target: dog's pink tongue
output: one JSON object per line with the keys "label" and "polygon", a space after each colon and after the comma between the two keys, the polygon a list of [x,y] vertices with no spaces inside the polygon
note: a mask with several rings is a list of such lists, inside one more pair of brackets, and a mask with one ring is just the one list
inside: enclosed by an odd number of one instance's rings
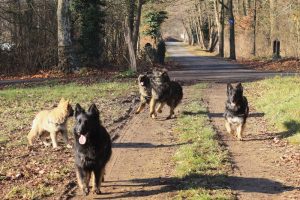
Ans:
{"label": "dog's pink tongue", "polygon": [[82,146],[84,144],[86,143],[86,137],[84,135],[80,135],[79,142]]}

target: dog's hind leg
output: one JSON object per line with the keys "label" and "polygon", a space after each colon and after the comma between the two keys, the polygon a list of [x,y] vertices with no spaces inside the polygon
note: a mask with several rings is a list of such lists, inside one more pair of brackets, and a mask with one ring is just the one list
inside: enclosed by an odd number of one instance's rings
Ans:
{"label": "dog's hind leg", "polygon": [[167,118],[167,119],[171,119],[174,114],[174,109],[176,109],[172,106],[170,106],[170,113],[168,117]]}
{"label": "dog's hind leg", "polygon": [[104,168],[101,170],[94,170],[93,173],[93,185],[92,189],[93,193],[97,194],[97,195],[101,194],[100,185],[101,187],[101,182],[104,176],[104,172],[105,172]]}
{"label": "dog's hind leg", "polygon": [[225,125],[226,129],[229,134],[233,134],[233,132],[232,128],[230,124],[226,119],[225,121]]}
{"label": "dog's hind leg", "polygon": [[157,101],[155,98],[151,98],[150,105],[150,118],[151,116],[154,120],[156,117],[155,108]]}
{"label": "dog's hind leg", "polygon": [[244,125],[241,124],[237,126],[237,136],[238,140],[242,141],[243,140],[242,136],[244,128]]}
{"label": "dog's hind leg", "polygon": [[139,107],[135,113],[135,114],[139,114],[145,107],[146,106],[146,102],[142,102],[144,103],[141,103]]}
{"label": "dog's hind leg", "polygon": [[166,103],[161,102],[158,107],[156,111],[158,113],[162,113],[162,109],[165,104]]}
{"label": "dog's hind leg", "polygon": [[50,136],[52,141],[53,148],[57,148],[58,147],[57,140],[57,133],[55,132],[50,132]]}
{"label": "dog's hind leg", "polygon": [[85,195],[88,195],[89,193],[89,187],[88,187],[90,179],[91,173],[83,170],[83,169],[76,167],[76,175],[78,184],[80,188]]}
{"label": "dog's hind leg", "polygon": [[72,148],[72,147],[69,143],[68,137],[67,130],[62,130],[64,131],[61,131],[62,136],[64,141],[67,146],[67,148]]}

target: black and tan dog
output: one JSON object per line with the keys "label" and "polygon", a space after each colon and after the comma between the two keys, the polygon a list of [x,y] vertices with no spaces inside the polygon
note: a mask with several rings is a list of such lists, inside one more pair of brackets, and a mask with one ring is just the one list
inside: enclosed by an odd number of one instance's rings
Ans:
{"label": "black and tan dog", "polygon": [[112,151],[112,142],[108,133],[105,128],[101,125],[99,117],[99,112],[95,104],[91,105],[87,112],[77,103],[75,110],[75,118],[76,120],[74,128],[75,145],[74,146],[75,156],[76,174],[79,186],[84,194],[88,196],[89,190],[89,184],[91,176],[93,176],[92,186],[93,185],[92,191],[97,194],[101,193],[100,189],[101,183],[103,179],[104,174],[106,165],[111,157]]}
{"label": "black and tan dog", "polygon": [[[150,117],[155,118],[157,116],[156,112],[161,113],[163,107],[166,103],[170,108],[170,112],[168,117],[166,118],[168,119],[172,118],[175,109],[181,101],[183,97],[183,93],[181,85],[178,82],[174,81],[170,81],[170,79],[166,71],[164,70],[154,70],[153,73],[152,77],[150,78],[152,90],[151,91],[152,95],[150,103]],[[159,103],[159,105],[156,111],[155,112],[156,104]]]}
{"label": "black and tan dog", "polygon": [[242,141],[243,134],[242,136],[245,126],[246,122],[249,112],[248,102],[246,97],[244,96],[243,95],[243,88],[241,83],[238,83],[235,88],[230,84],[227,85],[227,100],[225,104],[225,111],[224,115],[225,119],[225,126],[227,130],[227,132],[231,134],[236,133],[237,138]]}
{"label": "black and tan dog", "polygon": [[151,86],[150,79],[148,75],[141,74],[138,78],[138,82],[140,97],[140,105],[135,113],[138,114],[145,108],[146,104],[149,104],[151,99]]}

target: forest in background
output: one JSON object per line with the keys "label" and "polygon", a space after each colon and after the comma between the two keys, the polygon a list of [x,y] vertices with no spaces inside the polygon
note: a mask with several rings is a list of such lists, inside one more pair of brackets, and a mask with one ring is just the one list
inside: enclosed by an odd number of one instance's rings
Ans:
{"label": "forest in background", "polygon": [[[300,0],[185,0],[122,0],[118,1],[110,0],[95,0],[91,1],[83,0],[59,0],[55,1],[45,0],[1,0],[0,5],[0,73],[24,73],[55,69],[63,70],[68,72],[81,67],[90,67],[99,68],[117,66],[125,69],[129,67],[134,71],[138,68],[149,63],[157,62],[153,55],[159,53],[158,47],[162,37],[166,38],[171,37],[184,40],[192,45],[197,45],[204,50],[219,52],[220,57],[241,58],[273,57],[273,40],[280,40],[281,57],[300,57]],[[148,52],[143,48],[148,41],[152,45]],[[166,19],[161,32],[159,27]]]}
{"label": "forest in background", "polygon": [[[300,0],[284,0],[280,1],[276,0],[194,0],[190,1],[182,0],[178,0],[174,5],[168,8],[170,11],[170,16],[166,23],[165,34],[170,35],[177,32],[170,28],[174,25],[174,21],[183,23],[181,32],[185,31],[187,33],[184,38],[186,42],[192,45],[198,45],[203,49],[211,51],[218,51],[220,56],[225,57],[230,57],[230,49],[235,48],[236,58],[273,57],[273,44],[274,40],[279,40],[281,45],[281,57],[300,57]],[[230,37],[234,38],[234,44],[230,44]]]}

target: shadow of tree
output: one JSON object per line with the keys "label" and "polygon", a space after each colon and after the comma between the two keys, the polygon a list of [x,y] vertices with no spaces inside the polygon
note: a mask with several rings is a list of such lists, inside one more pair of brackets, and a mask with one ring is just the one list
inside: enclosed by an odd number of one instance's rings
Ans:
{"label": "shadow of tree", "polygon": [[[264,178],[247,177],[243,177],[220,175],[197,175],[193,174],[182,178],[164,178],[160,177],[156,178],[134,179],[129,180],[107,181],[105,182],[104,187],[134,187],[141,188],[142,186],[146,190],[137,190],[133,192],[122,192],[113,197],[109,198],[106,197],[106,199],[115,199],[130,198],[143,197],[175,191],[181,190],[198,189],[230,189],[234,191],[253,192],[257,193],[272,194],[278,194],[287,191],[295,190],[300,188],[287,186],[279,182]],[[95,199],[101,199],[101,195],[99,197]],[[150,187],[149,190],[145,188]]]}
{"label": "shadow of tree", "polygon": [[282,138],[286,138],[294,135],[299,132],[300,132],[300,123],[294,120],[290,120],[292,121],[288,121],[284,122],[284,127],[288,130],[280,133],[277,133],[278,137]]}
{"label": "shadow of tree", "polygon": [[164,148],[178,146],[189,144],[190,143],[186,143],[170,144],[167,145],[163,144],[158,144],[158,145],[150,143],[113,143],[113,148]]}

